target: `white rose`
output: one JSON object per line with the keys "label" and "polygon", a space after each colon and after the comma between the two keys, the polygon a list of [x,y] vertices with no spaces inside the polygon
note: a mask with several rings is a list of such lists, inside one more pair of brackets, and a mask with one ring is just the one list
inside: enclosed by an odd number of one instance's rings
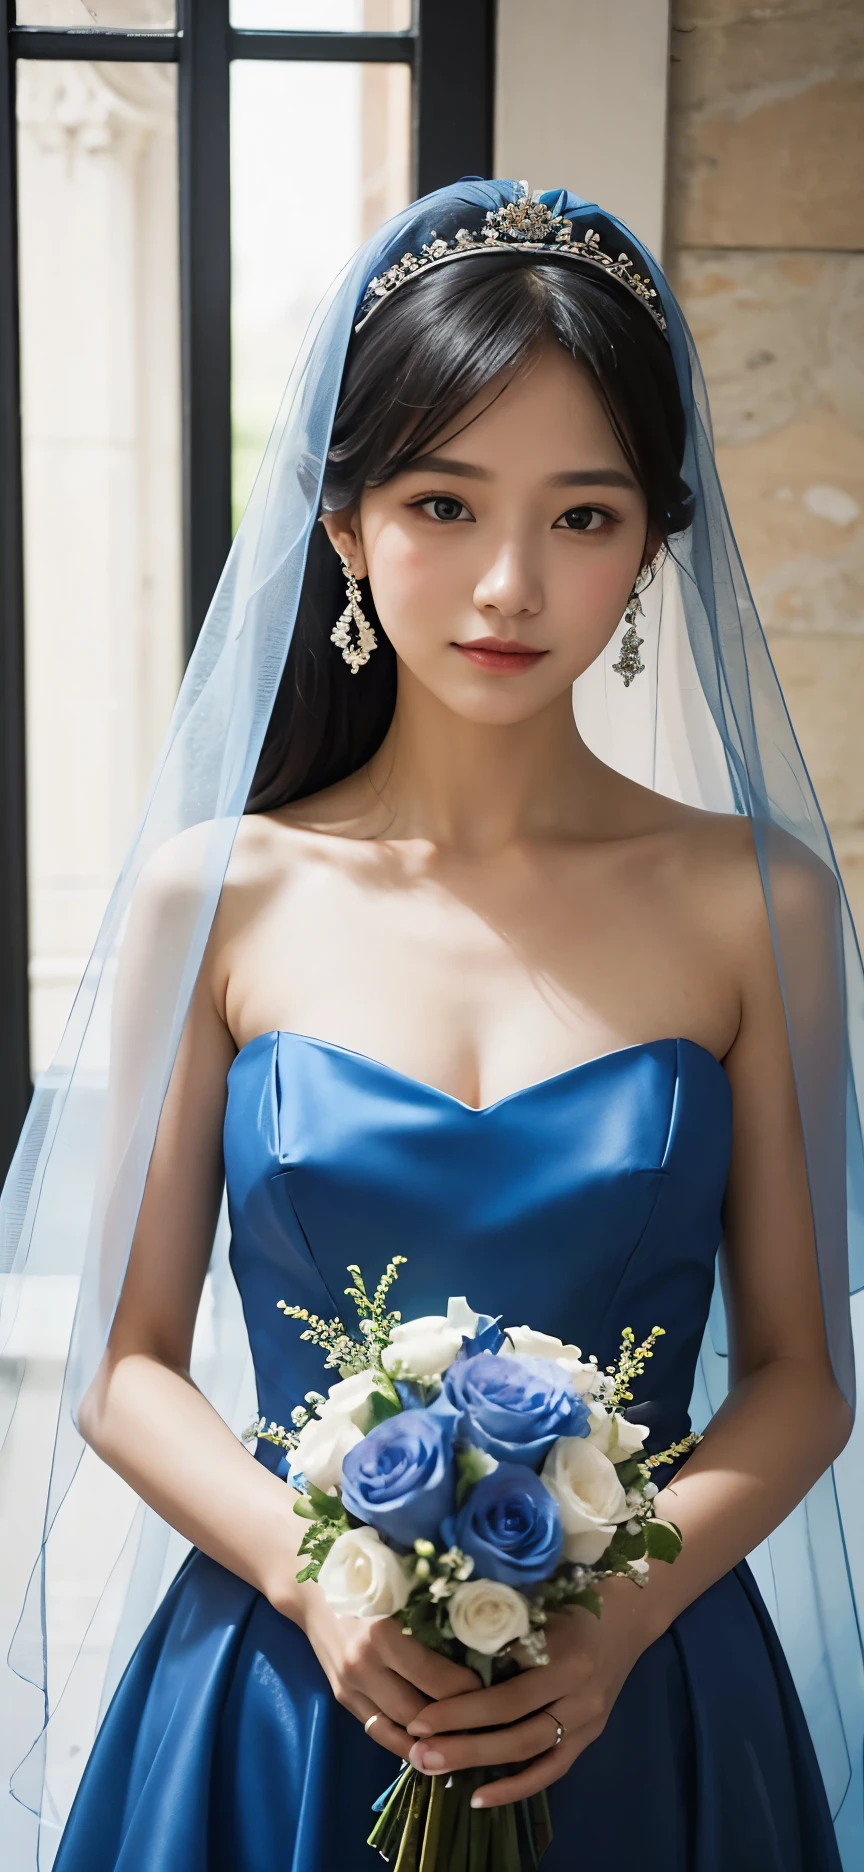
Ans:
{"label": "white rose", "polygon": [[332,1414],[347,1415],[365,1436],[372,1423],[371,1402],[372,1396],[381,1389],[381,1384],[373,1371],[365,1369],[329,1387],[327,1400],[319,1407],[319,1414],[323,1421]]}
{"label": "white rose", "polygon": [[617,1414],[610,1414],[600,1403],[594,1402],[589,1405],[591,1423],[588,1440],[616,1465],[623,1464],[637,1454],[642,1448],[649,1431],[647,1426],[635,1424]]}
{"label": "white rose", "polygon": [[532,1357],[553,1361],[561,1359],[562,1355],[572,1355],[578,1360],[581,1356],[580,1348],[573,1346],[566,1346],[558,1337],[537,1331],[524,1324],[505,1328],[506,1340],[500,1351],[504,1354],[513,1354],[519,1358]]}
{"label": "white rose", "polygon": [[457,1356],[462,1344],[462,1332],[444,1316],[426,1316],[396,1325],[391,1332],[391,1344],[383,1351],[382,1362],[386,1371],[394,1377],[427,1381],[441,1376]]}
{"label": "white rose", "polygon": [[321,1419],[312,1419],[301,1431],[291,1459],[292,1472],[299,1472],[316,1487],[328,1494],[341,1485],[343,1461],[348,1452],[363,1440],[364,1433],[346,1412],[335,1410],[330,1413],[323,1407]]}
{"label": "white rose", "polygon": [[585,1565],[597,1563],[613,1537],[617,1524],[628,1519],[631,1511],[613,1464],[588,1438],[562,1438],[553,1445],[541,1472],[541,1478],[557,1502],[564,1535],[564,1554],[566,1559]]}
{"label": "white rose", "polygon": [[403,1560],[381,1540],[375,1530],[362,1526],[340,1534],[331,1547],[320,1569],[319,1583],[329,1604],[338,1616],[354,1616],[370,1619],[385,1618],[401,1610],[406,1604],[411,1586],[410,1563]]}
{"label": "white rose", "polygon": [[451,1297],[448,1299],[447,1314],[447,1321],[449,1325],[468,1338],[476,1336],[480,1316],[468,1305],[467,1300],[464,1296]]}
{"label": "white rose", "polygon": [[578,1347],[564,1347],[564,1354],[556,1360],[570,1377],[577,1395],[584,1397],[594,1393],[598,1385],[598,1368],[596,1363],[582,1362],[578,1355]]}
{"label": "white rose", "polygon": [[515,1640],[526,1637],[529,1631],[529,1612],[527,1602],[518,1591],[506,1584],[484,1579],[473,1579],[457,1586],[447,1602],[448,1614],[454,1635],[461,1643],[485,1655],[493,1656]]}
{"label": "white rose", "polygon": [[572,1380],[577,1395],[584,1395],[592,1389],[597,1380],[597,1366],[589,1363],[582,1363],[580,1348],[572,1344],[565,1344],[557,1337],[536,1331],[526,1325],[506,1328],[507,1339],[501,1349],[501,1354],[513,1354],[520,1358],[542,1358],[559,1364]]}

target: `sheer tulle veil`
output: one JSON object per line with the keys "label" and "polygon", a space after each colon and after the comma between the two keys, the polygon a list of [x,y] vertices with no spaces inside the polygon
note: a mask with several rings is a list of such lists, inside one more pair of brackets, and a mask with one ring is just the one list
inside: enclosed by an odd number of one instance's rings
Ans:
{"label": "sheer tulle veil", "polygon": [[[334,284],[306,335],[250,501],[180,693],[161,760],[54,1063],[38,1084],[0,1208],[0,1481],[5,1555],[0,1613],[12,1642],[2,1680],[3,1826],[10,1872],[49,1865],[102,1709],[183,1552],[183,1543],[85,1448],[75,1426],[75,1406],[101,1358],[123,1277],[160,1111],[190,997],[290,641],[347,347],[367,281],[437,231],[448,238],[514,198],[515,184],[469,178],[412,206],[381,229]],[[839,1385],[853,1399],[853,1316],[861,1283],[864,1181],[858,1102],[864,1085],[864,982],[859,951],[825,825],[791,726],[732,533],[715,467],[706,392],[690,334],[661,269],[628,230],[604,214],[603,225],[657,284],[688,421],[684,477],[696,496],[692,526],[674,538],[662,569],[644,595],[646,675],[626,690],[612,671],[619,635],[576,686],[573,706],[583,735],[602,757],[646,784],[696,805],[750,816],[784,995],[805,1140],[827,1336]],[[821,1762],[847,1872],[864,1863],[861,1763],[864,1738],[864,1670],[854,1588],[864,1589],[864,1532],[854,1437],[840,1460],[752,1560],[795,1676]],[[197,1330],[193,1367],[196,1380],[238,1430],[250,1421],[255,1404],[242,1316],[227,1266],[225,1217],[219,1224]],[[692,1414],[702,1426],[726,1391],[724,1317],[718,1292],[703,1349]],[[603,211],[566,193],[561,208],[584,231]],[[62,1386],[44,1352],[51,1333],[69,1335]],[[137,913],[136,885],[146,866],[148,912]]]}

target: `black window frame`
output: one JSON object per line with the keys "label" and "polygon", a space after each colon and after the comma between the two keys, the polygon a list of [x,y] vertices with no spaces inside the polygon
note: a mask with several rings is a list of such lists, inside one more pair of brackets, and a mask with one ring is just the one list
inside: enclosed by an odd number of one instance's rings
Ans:
{"label": "black window frame", "polygon": [[9,1164],[31,1094],[28,968],[25,700],[25,640],[18,298],[16,68],[19,59],[170,62],[178,65],[178,118],[183,475],[184,644],[187,656],[194,644],[231,542],[230,157],[229,97],[231,64],[235,59],[407,63],[412,73],[412,191],[419,196],[467,174],[492,174],[495,0],[413,0],[413,22],[405,32],[269,31],[231,27],[228,0],[178,0],[175,30],[26,27],[15,23],[15,0],[6,0],[6,29],[0,38],[0,1037],[0,1179]]}

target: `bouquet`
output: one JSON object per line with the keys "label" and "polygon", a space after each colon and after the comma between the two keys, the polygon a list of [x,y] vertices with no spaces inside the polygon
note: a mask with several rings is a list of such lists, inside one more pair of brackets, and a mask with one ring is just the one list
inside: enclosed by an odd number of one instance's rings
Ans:
{"label": "bouquet", "polygon": [[[497,1318],[473,1311],[464,1298],[450,1298],[446,1314],[404,1321],[388,1302],[404,1256],[395,1256],[371,1295],[357,1266],[348,1267],[358,1331],[280,1301],[279,1306],[325,1354],[325,1366],[340,1373],[325,1395],[312,1391],[292,1413],[291,1429],[258,1419],[247,1432],[289,1451],[288,1480],[299,1493],[293,1510],[307,1520],[298,1580],[316,1580],[336,1614],[371,1619],[399,1615],[406,1634],[476,1671],[485,1685],[548,1661],[544,1633],[549,1609],[575,1608],[600,1617],[602,1580],[623,1575],[642,1587],[652,1560],[673,1562],[682,1547],[679,1530],[655,1515],[653,1470],[685,1453],[698,1439],[692,1436],[648,1458],[641,1455],[648,1428],[630,1420],[631,1384],[642,1372],[663,1329],[655,1326],[640,1345],[625,1328],[617,1361],[606,1369],[557,1338],[526,1326],[502,1328]],[[368,1841],[399,1872],[517,1872],[537,1865],[552,1836],[545,1793],[514,1806],[473,1810],[470,1795],[491,1775],[488,1769],[430,1778],[407,1764],[375,1805],[378,1816]]]}

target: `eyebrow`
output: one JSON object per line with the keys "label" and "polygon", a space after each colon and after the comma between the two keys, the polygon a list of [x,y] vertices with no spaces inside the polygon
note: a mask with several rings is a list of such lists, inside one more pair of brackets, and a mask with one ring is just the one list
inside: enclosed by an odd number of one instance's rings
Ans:
{"label": "eyebrow", "polygon": [[564,471],[548,477],[548,485],[555,487],[604,486],[635,490],[637,484],[633,476],[625,471],[610,467],[599,467],[595,469]]}
{"label": "eyebrow", "polygon": [[491,471],[478,466],[441,455],[430,453],[415,457],[406,464],[406,472],[437,472],[479,480],[488,481],[493,478]]}
{"label": "eyebrow", "polygon": [[[547,485],[558,488],[605,486],[633,490],[637,485],[633,477],[625,471],[610,466],[581,470],[565,470],[547,477]],[[415,458],[406,465],[406,472],[433,472],[486,482],[493,479],[492,471],[479,466],[442,455],[430,453]]]}

